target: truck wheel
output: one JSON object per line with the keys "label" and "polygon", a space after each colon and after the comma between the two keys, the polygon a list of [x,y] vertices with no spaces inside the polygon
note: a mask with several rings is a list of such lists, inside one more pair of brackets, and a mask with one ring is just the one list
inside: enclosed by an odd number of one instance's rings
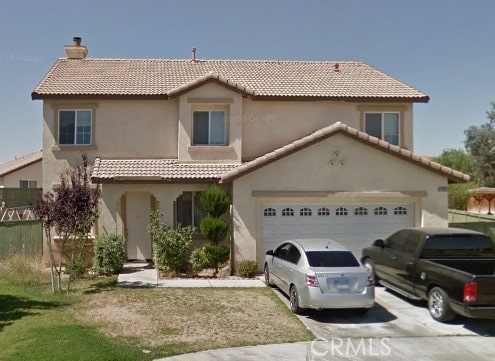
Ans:
{"label": "truck wheel", "polygon": [[379,280],[376,274],[374,262],[369,258],[367,258],[363,261],[363,265],[369,270],[373,277],[374,284],[377,285]]}
{"label": "truck wheel", "polygon": [[445,322],[453,320],[455,316],[455,314],[450,307],[449,302],[449,298],[447,294],[444,290],[439,287],[433,287],[428,294],[428,308],[431,315],[436,321]]}

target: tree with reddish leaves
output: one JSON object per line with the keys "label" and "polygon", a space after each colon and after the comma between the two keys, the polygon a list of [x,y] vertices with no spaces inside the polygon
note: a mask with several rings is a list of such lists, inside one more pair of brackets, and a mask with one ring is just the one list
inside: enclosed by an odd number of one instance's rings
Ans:
{"label": "tree with reddish leaves", "polygon": [[[72,168],[68,169],[60,175],[60,185],[52,192],[46,192],[35,204],[33,212],[40,220],[44,228],[49,251],[52,283],[52,291],[62,291],[62,268],[64,265],[69,276],[67,289],[71,290],[72,268],[75,263],[77,241],[87,243],[89,233],[98,216],[98,206],[100,191],[100,187],[91,185],[89,164],[87,156],[83,153],[82,161]],[[60,240],[60,251],[55,252],[51,237],[53,229]],[[67,244],[70,244],[70,257],[68,263],[63,262]],[[55,285],[55,272],[57,276]]]}

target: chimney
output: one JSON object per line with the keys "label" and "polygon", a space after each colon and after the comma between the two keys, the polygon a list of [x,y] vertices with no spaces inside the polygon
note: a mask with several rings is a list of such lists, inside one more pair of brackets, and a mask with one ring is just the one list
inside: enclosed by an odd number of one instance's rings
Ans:
{"label": "chimney", "polygon": [[194,46],[192,49],[192,61],[195,62],[196,60],[196,49]]}
{"label": "chimney", "polygon": [[88,53],[86,46],[81,46],[81,38],[79,37],[73,37],[73,44],[71,45],[66,45],[64,48],[66,54],[66,58],[69,59],[85,59]]}

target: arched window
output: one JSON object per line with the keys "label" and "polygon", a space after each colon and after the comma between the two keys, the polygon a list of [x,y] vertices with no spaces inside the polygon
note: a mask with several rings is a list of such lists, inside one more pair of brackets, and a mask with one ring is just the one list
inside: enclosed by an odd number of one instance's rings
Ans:
{"label": "arched window", "polygon": [[312,216],[312,210],[309,208],[305,207],[300,209],[300,216]]}
{"label": "arched window", "polygon": [[374,209],[374,215],[387,215],[387,213],[388,213],[386,208],[384,207],[378,207]]}
{"label": "arched window", "polygon": [[407,209],[404,207],[401,206],[394,208],[394,215],[407,215]]}
{"label": "arched window", "polygon": [[318,209],[318,216],[330,216],[330,209],[326,207],[322,207]]}
{"label": "arched window", "polygon": [[265,208],[264,211],[264,216],[267,217],[275,217],[276,215],[276,210],[273,208]]}
{"label": "arched window", "polygon": [[368,215],[368,211],[367,208],[363,207],[359,207],[354,209],[354,215],[359,216],[363,216]]}
{"label": "arched window", "polygon": [[337,217],[338,216],[346,216],[348,215],[348,211],[347,208],[343,207],[338,207],[340,208],[337,208],[335,213]]}
{"label": "arched window", "polygon": [[294,216],[294,210],[295,209],[287,207],[289,208],[284,208],[282,211],[282,216],[285,217],[290,216]]}

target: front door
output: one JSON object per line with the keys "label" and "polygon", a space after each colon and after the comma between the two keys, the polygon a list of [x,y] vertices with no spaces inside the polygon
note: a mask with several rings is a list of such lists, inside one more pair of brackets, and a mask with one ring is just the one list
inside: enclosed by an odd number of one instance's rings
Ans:
{"label": "front door", "polygon": [[152,254],[151,239],[147,229],[150,222],[150,192],[126,192],[126,212],[127,238],[127,249],[128,259],[143,260],[152,258]]}

